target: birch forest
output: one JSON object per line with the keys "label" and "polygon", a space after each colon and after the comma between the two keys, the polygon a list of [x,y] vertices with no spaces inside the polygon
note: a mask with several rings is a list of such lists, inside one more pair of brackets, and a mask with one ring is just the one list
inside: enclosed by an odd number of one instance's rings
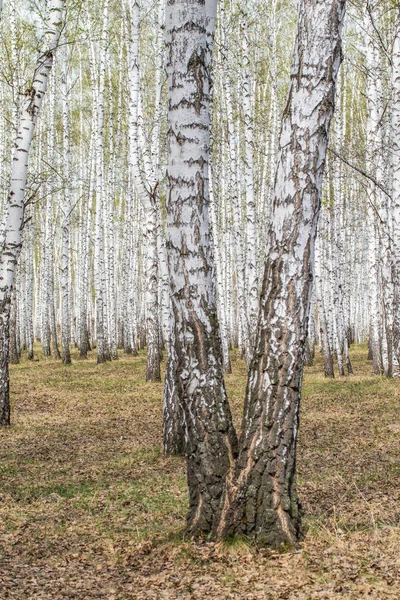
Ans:
{"label": "birch forest", "polygon": [[400,419],[400,0],[3,0],[0,11],[0,599],[149,600],[220,600],[398,599],[400,595]]}

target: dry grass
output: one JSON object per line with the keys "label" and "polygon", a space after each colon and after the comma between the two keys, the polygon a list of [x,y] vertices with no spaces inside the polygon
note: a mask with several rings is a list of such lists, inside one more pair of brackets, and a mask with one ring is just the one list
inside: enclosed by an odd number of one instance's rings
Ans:
{"label": "dry grass", "polygon": [[[162,386],[144,383],[145,356],[124,358],[116,363],[96,366],[94,358],[67,367],[46,358],[12,367],[13,428],[0,433],[0,598],[47,600],[63,597],[94,600],[153,599],[203,599],[272,600],[345,599],[378,598],[382,600],[400,598],[400,429],[399,408],[400,382],[372,376],[365,349],[357,347],[351,352],[357,376],[329,381],[323,378],[320,361],[306,373],[299,454],[299,485],[305,513],[306,538],[298,553],[284,554],[256,551],[241,542],[231,544],[196,544],[182,538],[187,498],[184,463],[180,458],[165,458],[160,454],[162,401]],[[234,374],[227,381],[235,418],[239,422],[245,383],[245,366],[240,360],[233,360]]]}

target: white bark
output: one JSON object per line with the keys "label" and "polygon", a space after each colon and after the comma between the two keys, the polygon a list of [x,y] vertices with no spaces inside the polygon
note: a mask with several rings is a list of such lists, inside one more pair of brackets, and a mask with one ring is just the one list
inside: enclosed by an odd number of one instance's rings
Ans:
{"label": "white bark", "polygon": [[247,363],[249,365],[254,349],[258,315],[259,301],[258,277],[256,211],[254,187],[254,145],[253,118],[251,96],[252,89],[251,85],[249,47],[247,24],[248,15],[243,17],[241,26],[242,44],[244,63],[242,67],[244,71],[242,89],[245,137],[245,186],[246,208],[246,281],[247,300],[246,305],[248,316],[248,326]]}
{"label": "white bark", "polygon": [[62,119],[63,133],[63,176],[64,182],[63,191],[62,214],[62,240],[61,273],[60,281],[61,291],[61,332],[62,360],[63,364],[70,364],[71,360],[69,344],[70,344],[71,320],[70,289],[70,251],[71,207],[70,174],[70,135],[69,112],[68,69],[68,47],[66,44],[66,39],[64,36],[63,40],[65,45],[61,54],[62,59],[61,66]]}
{"label": "white bark", "polygon": [[95,221],[94,260],[94,277],[96,297],[96,323],[97,357],[98,363],[104,363],[110,359],[107,331],[107,296],[105,260],[104,251],[104,226],[103,222],[104,204],[106,200],[104,168],[104,116],[106,61],[106,48],[108,32],[108,14],[109,0],[104,0],[102,7],[102,27],[99,52],[98,67],[98,83],[96,75],[96,50],[91,42],[91,50],[92,74],[96,127],[96,181],[95,186],[96,198]]}
{"label": "white bark", "polygon": [[393,220],[393,234],[392,238],[393,250],[393,280],[394,288],[393,293],[394,297],[393,310],[393,346],[396,370],[398,374],[400,367],[400,6],[396,11],[393,52],[392,55],[392,84],[393,96],[392,119],[392,168],[393,178],[392,182],[393,210],[392,214]]}
{"label": "white bark", "polygon": [[[140,74],[140,4],[138,0],[130,0],[131,32],[131,39],[129,49],[129,75],[130,81],[129,126],[130,162],[135,190],[139,197],[144,209],[145,218],[144,229],[146,248],[145,276],[146,280],[146,319],[147,363],[146,378],[150,381],[161,381],[160,364],[160,340],[158,287],[159,277],[158,246],[159,239],[158,232],[157,206],[158,200],[157,189],[158,185],[157,172],[157,164],[153,164],[151,158],[151,152],[146,146],[141,113]],[[155,154],[158,142],[154,136],[153,143],[153,152]],[[156,111],[159,117],[159,98],[156,98]],[[157,84],[161,86],[161,74]]]}
{"label": "white bark", "polygon": [[10,301],[18,261],[21,249],[24,220],[24,209],[25,191],[28,169],[29,152],[38,118],[46,91],[53,62],[54,52],[58,44],[63,18],[64,0],[49,0],[47,10],[46,29],[40,54],[36,65],[31,88],[27,93],[22,110],[12,165],[11,182],[10,192],[4,217],[0,243],[0,328],[1,332],[0,353],[0,424],[5,425],[9,424],[10,416],[9,411],[8,352],[8,333]]}
{"label": "white bark", "polygon": [[210,531],[221,496],[230,456],[234,455],[236,442],[224,384],[222,360],[217,317],[209,208],[209,157],[210,137],[211,65],[217,0],[197,0],[189,4],[184,0],[176,0],[167,4],[168,60],[167,64],[169,96],[168,123],[169,158],[168,162],[167,243],[174,321],[174,337],[176,358],[175,383],[185,425],[185,435],[190,504],[187,529],[193,534]]}

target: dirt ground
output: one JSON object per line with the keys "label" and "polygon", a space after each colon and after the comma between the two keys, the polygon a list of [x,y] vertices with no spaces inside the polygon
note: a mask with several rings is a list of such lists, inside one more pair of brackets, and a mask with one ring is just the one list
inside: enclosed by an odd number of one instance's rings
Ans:
{"label": "dirt ground", "polygon": [[[111,364],[95,365],[95,357],[66,367],[50,359],[23,363],[12,368],[13,427],[0,431],[0,599],[153,600],[227,600],[391,599],[400,600],[400,382],[372,376],[365,348],[355,347],[351,353],[356,376],[328,381],[323,378],[320,361],[307,371],[303,397],[299,459],[299,489],[305,516],[306,538],[297,552],[280,554],[254,548],[238,541],[230,544],[195,543],[183,537],[187,497],[184,462],[181,458],[164,458],[160,452],[162,428],[162,385],[144,383],[145,356],[123,358]],[[226,379],[237,424],[245,387],[245,365],[237,359],[233,361],[234,373]]]}

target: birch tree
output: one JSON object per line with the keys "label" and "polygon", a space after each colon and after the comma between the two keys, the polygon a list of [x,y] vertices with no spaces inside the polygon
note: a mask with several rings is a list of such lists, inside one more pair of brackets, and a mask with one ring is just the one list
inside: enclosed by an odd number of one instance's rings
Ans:
{"label": "birch tree", "polygon": [[[158,135],[153,143],[153,152],[151,153],[146,146],[143,128],[143,117],[141,113],[140,75],[139,64],[140,3],[136,0],[130,0],[131,26],[131,39],[129,51],[130,57],[130,117],[129,121],[130,129],[130,161],[135,189],[143,205],[146,220],[145,224],[146,258],[145,270],[146,284],[146,325],[147,361],[146,380],[151,381],[161,381],[160,366],[160,337],[158,292],[159,272],[158,249],[158,231],[157,220],[159,200],[157,190],[159,184],[157,163],[158,159],[157,153]],[[161,80],[157,79],[158,89],[161,85]],[[159,106],[155,106],[159,116]]]}
{"label": "birch tree", "polygon": [[49,77],[52,68],[54,52],[58,44],[63,20],[64,0],[49,0],[48,4],[45,31],[42,48],[37,61],[31,88],[27,91],[20,118],[20,123],[16,141],[11,176],[11,185],[5,213],[0,242],[0,425],[10,425],[9,380],[8,364],[9,356],[9,323],[11,298],[15,275],[22,244],[22,232],[24,224],[24,212],[25,190],[28,168],[29,152],[35,128],[46,91]]}
{"label": "birch tree", "polygon": [[393,100],[392,125],[393,146],[392,153],[393,185],[393,279],[394,288],[393,295],[394,299],[393,306],[393,343],[394,357],[397,369],[400,367],[400,6],[396,8],[396,15],[394,25],[394,40],[392,58],[392,78]]}
{"label": "birch tree", "polygon": [[178,358],[177,388],[185,419],[187,465],[190,500],[188,530],[193,534],[213,530],[216,536],[239,534],[255,537],[259,543],[278,547],[283,543],[295,544],[300,534],[300,519],[296,485],[296,448],[304,354],[314,265],[314,249],[328,136],[334,106],[336,81],[341,60],[341,33],[345,4],[344,0],[325,0],[317,4],[312,0],[300,0],[297,35],[289,96],[283,118],[274,190],[273,212],[269,234],[270,255],[265,268],[255,354],[250,368],[238,457],[235,461],[237,445],[223,383],[221,354],[214,293],[208,212],[208,175],[210,66],[215,2],[186,4],[178,1],[168,4],[167,23],[169,38],[169,150],[168,245],[175,327],[175,347]]}
{"label": "birch tree", "polygon": [[[93,40],[91,42],[91,55],[93,88],[96,119],[94,126],[96,134],[96,177],[95,182],[96,200],[95,221],[94,278],[96,297],[96,323],[97,363],[104,363],[111,359],[108,343],[107,328],[107,313],[106,276],[104,242],[104,206],[106,198],[104,163],[104,134],[106,59],[106,49],[109,19],[109,0],[104,0],[102,7],[102,25],[99,46],[98,64],[96,64],[96,53]],[[96,67],[98,67],[98,81],[96,75]]]}
{"label": "birch tree", "polygon": [[218,535],[243,534],[254,537],[262,544],[278,547],[283,543],[294,544],[300,536],[300,515],[296,484],[296,450],[305,345],[314,268],[314,250],[329,129],[334,109],[336,81],[341,60],[341,33],[345,7],[345,0],[326,0],[316,3],[312,0],[300,0],[295,48],[289,95],[282,122],[269,237],[269,252],[264,277],[255,353],[249,373],[238,460],[229,472],[219,520],[214,528]]}
{"label": "birch tree", "polygon": [[71,320],[70,289],[70,268],[71,204],[70,181],[70,123],[69,106],[68,73],[68,48],[65,35],[63,39],[65,45],[61,54],[62,58],[61,74],[62,110],[63,145],[64,165],[64,181],[62,215],[63,226],[62,227],[62,248],[61,271],[61,328],[62,362],[65,364],[71,364],[70,346]]}
{"label": "birch tree", "polygon": [[169,143],[167,217],[167,245],[170,274],[176,357],[175,382],[185,424],[187,467],[190,498],[188,529],[193,534],[210,530],[220,501],[231,456],[235,456],[237,443],[225,390],[213,274],[213,262],[209,207],[209,160],[210,126],[211,69],[217,0],[197,0],[189,4],[184,0],[173,0],[167,4],[166,21],[167,27],[169,104],[168,109],[168,139]]}
{"label": "birch tree", "polygon": [[282,122],[269,239],[269,252],[264,277],[255,353],[249,373],[238,460],[229,472],[220,517],[215,529],[218,535],[243,534],[255,537],[262,544],[278,547],[283,543],[294,544],[300,536],[300,515],[296,484],[296,450],[305,345],[314,268],[314,250],[329,129],[334,109],[336,81],[341,60],[341,32],[345,6],[345,0],[324,0],[315,4],[314,0],[300,0],[294,57],[289,95]]}

